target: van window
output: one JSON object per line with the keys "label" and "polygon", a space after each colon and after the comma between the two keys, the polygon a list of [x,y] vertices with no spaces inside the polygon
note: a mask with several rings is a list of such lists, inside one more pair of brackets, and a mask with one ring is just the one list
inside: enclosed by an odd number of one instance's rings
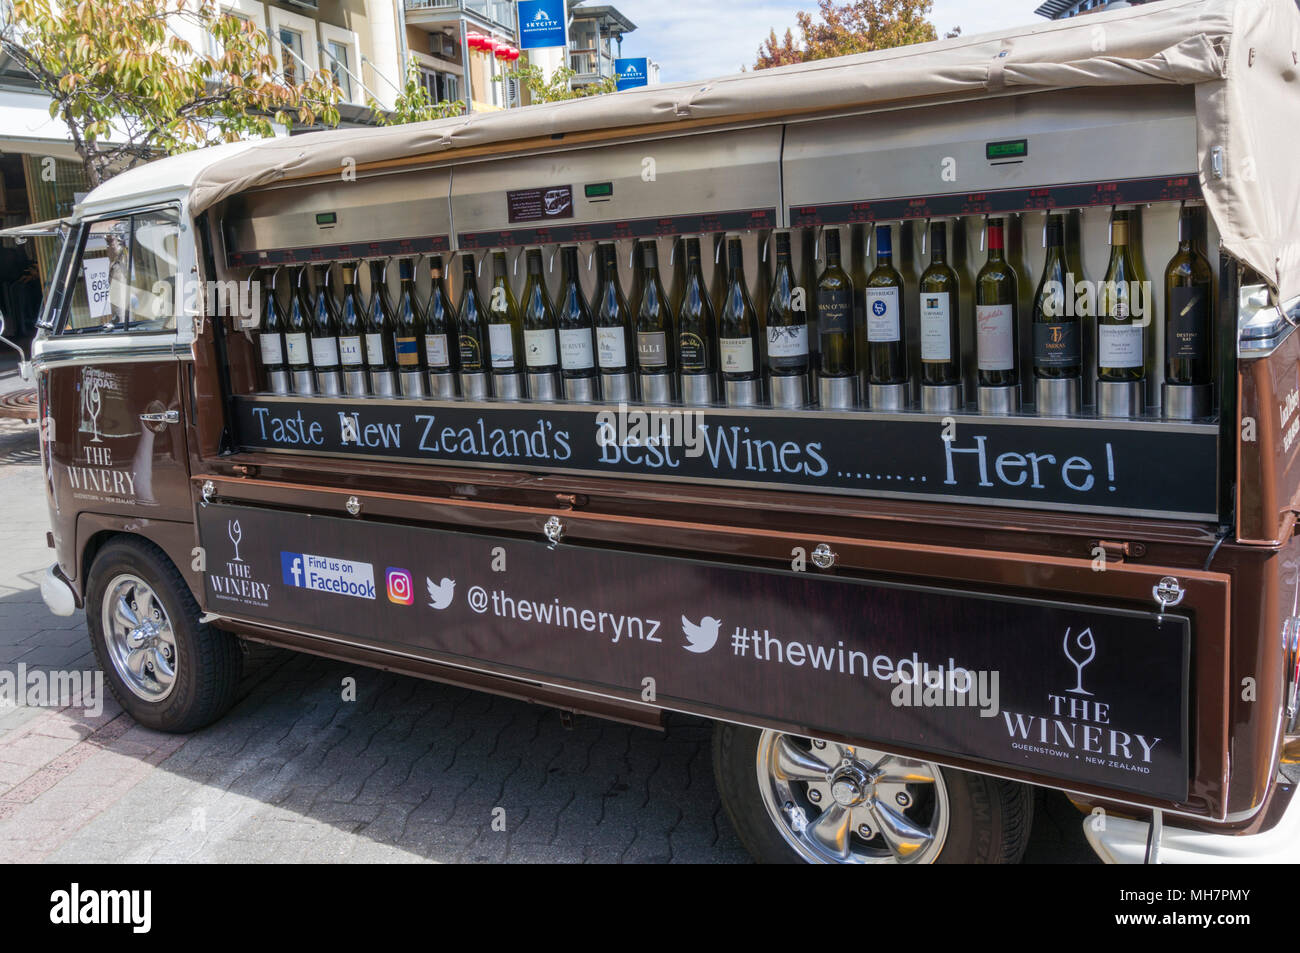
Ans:
{"label": "van window", "polygon": [[179,277],[179,229],[177,213],[170,209],[90,222],[83,232],[83,250],[74,272],[72,292],[61,334],[162,331],[176,328],[176,288]]}

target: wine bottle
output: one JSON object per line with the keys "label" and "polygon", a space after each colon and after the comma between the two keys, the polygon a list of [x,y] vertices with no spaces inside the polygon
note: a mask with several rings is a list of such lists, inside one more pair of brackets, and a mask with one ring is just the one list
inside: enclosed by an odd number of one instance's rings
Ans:
{"label": "wine bottle", "polygon": [[865,290],[866,336],[869,359],[869,382],[875,385],[899,385],[908,381],[905,343],[903,337],[902,297],[903,285],[901,274],[893,267],[891,225],[878,225],[875,231],[876,255],[876,268],[867,276]]}
{"label": "wine bottle", "polygon": [[728,238],[727,251],[729,282],[719,322],[719,361],[721,373],[726,386],[728,405],[753,405],[761,400],[761,375],[762,359],[760,330],[758,316],[750,296],[744,270],[744,257],[742,239],[733,236]]}
{"label": "wine bottle", "polygon": [[461,377],[462,396],[468,399],[480,399],[491,396],[488,381],[490,361],[487,340],[487,328],[486,311],[478,291],[475,262],[473,254],[466,254],[463,259],[462,289],[458,309],[457,336]]}
{"label": "wine bottle", "polygon": [[[316,382],[316,392],[325,395],[336,395],[341,393],[340,377],[339,326],[332,309],[332,302],[314,308],[303,283],[306,271],[304,267],[299,269],[295,289],[290,301],[290,325],[298,324],[294,312],[299,311],[311,328],[311,350]],[[321,280],[321,292],[328,295]]]}
{"label": "wine bottle", "polygon": [[833,228],[825,232],[826,266],[818,277],[816,289],[816,309],[820,350],[820,372],[823,394],[829,396],[833,394],[832,402],[840,407],[856,405],[856,362],[852,304],[853,284],[841,266],[840,232]]}
{"label": "wine bottle", "polygon": [[393,338],[396,327],[385,281],[386,262],[376,260],[370,262],[371,297],[365,313],[364,333],[366,365],[370,380],[371,391],[374,395],[390,397],[398,393],[396,378],[397,364]]}
{"label": "wine bottle", "polygon": [[603,376],[603,396],[608,400],[631,400],[635,393],[632,378],[635,366],[635,334],[630,311],[620,285],[616,247],[610,243],[599,246],[600,266],[603,278],[595,317],[598,364]]}
{"label": "wine bottle", "polygon": [[1111,257],[1101,289],[1098,313],[1098,379],[1107,382],[1141,382],[1145,375],[1145,316],[1135,314],[1134,286],[1136,275],[1129,247],[1129,219],[1127,211],[1115,211],[1111,225]]}
{"label": "wine bottle", "polygon": [[423,350],[426,334],[425,316],[417,298],[415,279],[415,259],[407,258],[399,262],[399,296],[395,312],[396,329],[394,336],[394,349],[397,361],[400,389],[403,396],[421,398],[426,396],[424,355]]}
{"label": "wine bottle", "polygon": [[959,285],[957,275],[947,262],[947,229],[945,221],[937,221],[930,224],[930,263],[920,277],[919,292],[921,379],[924,385],[945,386],[959,384],[961,379],[958,309]]}
{"label": "wine bottle", "polygon": [[1071,307],[1067,307],[1067,282],[1068,266],[1064,249],[1064,217],[1059,215],[1049,215],[1046,225],[1046,257],[1043,272],[1034,295],[1031,322],[1033,333],[1033,372],[1037,379],[1064,379],[1081,377],[1080,320]]}
{"label": "wine bottle", "polygon": [[527,275],[522,297],[522,320],[524,332],[524,349],[525,361],[530,377],[530,393],[534,398],[553,399],[559,396],[556,390],[556,377],[559,367],[556,313],[546,288],[541,250],[531,248],[526,254]]}
{"label": "wine bottle", "polygon": [[[292,300],[286,312],[282,312],[285,326],[285,358],[289,370],[293,392],[309,396],[316,392],[311,350],[312,322],[308,313],[301,308],[292,308]],[[269,293],[269,298],[276,302],[276,307],[281,308],[273,285]]]}
{"label": "wine bottle", "polygon": [[990,218],[987,224],[987,261],[978,273],[976,281],[976,339],[978,382],[983,387],[1003,387],[1019,383],[1017,348],[1017,275],[1005,257],[1004,223],[1001,218]]}
{"label": "wine bottle", "polygon": [[455,395],[453,378],[456,368],[458,353],[454,347],[457,318],[455,309],[446,290],[443,260],[440,256],[432,256],[429,261],[430,283],[430,294],[425,310],[424,361],[428,378],[428,393],[435,397],[451,397]]}
{"label": "wine bottle", "polygon": [[487,325],[494,393],[498,397],[522,397],[523,393],[521,375],[524,369],[523,327],[517,304],[509,283],[507,258],[503,250],[493,253],[493,282],[487,306]]}
{"label": "wine bottle", "polygon": [[871,361],[868,337],[868,318],[866,284],[868,277],[866,262],[868,225],[857,223],[848,227],[848,240],[849,246],[846,267],[852,286],[855,365],[858,373],[860,393],[866,394],[871,372]]}
{"label": "wine bottle", "polygon": [[655,402],[670,402],[673,398],[673,378],[676,362],[674,350],[670,343],[674,337],[674,323],[667,297],[661,282],[658,268],[657,247],[654,241],[640,242],[644,272],[642,291],[637,316],[637,364],[641,379],[644,400]]}
{"label": "wine bottle", "polygon": [[683,290],[678,308],[677,361],[683,379],[682,390],[684,402],[695,404],[709,404],[714,398],[713,378],[717,370],[717,357],[715,352],[716,322],[710,294],[703,275],[699,237],[692,237],[685,240],[685,264]]}
{"label": "wine bottle", "polygon": [[268,283],[264,287],[262,320],[258,338],[265,389],[274,393],[283,394],[289,393],[288,370],[285,352],[285,329],[287,324],[272,285]]}
{"label": "wine bottle", "polygon": [[574,399],[595,399],[594,382],[596,375],[595,321],[593,313],[581,287],[577,246],[569,245],[561,248],[562,281],[558,318],[559,344],[561,375],[565,381],[574,382],[566,385],[566,395]]}
{"label": "wine bottle", "polygon": [[809,336],[806,310],[795,310],[795,304],[803,305],[802,294],[797,294],[791,259],[791,237],[788,231],[775,232],[775,271],[768,303],[766,336],[768,366],[771,377],[772,402],[782,407],[803,406],[807,400],[807,381],[810,364]]}
{"label": "wine bottle", "polygon": [[1194,209],[1185,206],[1180,213],[1178,224],[1178,248],[1165,269],[1165,381],[1173,385],[1207,385],[1213,382],[1213,338],[1212,331],[1213,273],[1209,262],[1194,244]]}
{"label": "wine bottle", "polygon": [[370,391],[365,366],[364,335],[365,309],[358,283],[359,262],[341,265],[343,280],[342,308],[336,310],[333,298],[328,289],[328,265],[319,273],[316,317],[318,321],[324,320],[327,312],[336,313],[339,330],[339,349],[343,389],[349,396],[364,396]]}

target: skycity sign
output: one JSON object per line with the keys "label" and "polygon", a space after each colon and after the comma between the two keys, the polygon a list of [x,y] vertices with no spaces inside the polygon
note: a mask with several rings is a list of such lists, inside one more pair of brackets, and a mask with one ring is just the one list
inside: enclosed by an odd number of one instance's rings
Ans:
{"label": "skycity sign", "polygon": [[648,64],[646,57],[616,59],[614,68],[618,76],[617,87],[619,91],[648,85]]}
{"label": "skycity sign", "polygon": [[524,50],[551,47],[562,47],[567,45],[564,0],[519,0],[518,13],[520,32],[520,49]]}

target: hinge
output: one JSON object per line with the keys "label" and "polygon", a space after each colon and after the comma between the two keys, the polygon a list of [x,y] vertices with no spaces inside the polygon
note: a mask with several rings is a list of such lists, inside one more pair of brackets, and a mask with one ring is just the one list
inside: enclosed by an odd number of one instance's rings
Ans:
{"label": "hinge", "polygon": [[1098,540],[1094,540],[1090,547],[1093,552],[1098,548],[1102,549],[1108,561],[1121,562],[1126,558],[1139,559],[1146,555],[1146,545],[1139,542]]}
{"label": "hinge", "polygon": [[555,494],[556,501],[565,509],[571,510],[586,506],[588,499],[585,495],[573,494]]}

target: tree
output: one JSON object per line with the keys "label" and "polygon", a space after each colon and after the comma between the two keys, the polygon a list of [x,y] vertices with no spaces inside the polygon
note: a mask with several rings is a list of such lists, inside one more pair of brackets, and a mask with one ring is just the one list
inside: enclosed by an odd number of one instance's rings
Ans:
{"label": "tree", "polygon": [[[936,27],[926,18],[932,11],[932,0],[854,0],[838,4],[831,0],[818,0],[818,14],[800,11],[796,16],[803,43],[797,45],[789,28],[780,42],[774,29],[759,49],[755,65],[757,69],[903,46],[937,39]],[[959,36],[961,28],[957,28],[945,37]]]}
{"label": "tree", "polygon": [[373,97],[367,102],[378,125],[387,126],[426,121],[460,115],[466,110],[464,100],[434,102],[429,96],[426,86],[422,83],[418,67],[413,60],[409,65],[404,90],[397,96],[393,110],[385,110]]}
{"label": "tree", "polygon": [[570,81],[577,71],[561,65],[548,78],[539,65],[527,64],[505,72],[503,76],[493,77],[497,81],[514,79],[529,91],[531,103],[552,102],[580,98],[617,91],[617,75],[577,88],[571,88]]}
{"label": "tree", "polygon": [[[337,124],[340,90],[328,72],[318,71],[298,80],[280,75],[266,35],[252,24],[220,12],[213,0],[12,0],[13,20],[0,31],[0,48],[26,70],[51,99],[50,114],[66,124],[91,186],[146,159],[253,136],[273,136],[275,124]],[[177,31],[187,27],[211,34],[220,53],[199,54]]]}

